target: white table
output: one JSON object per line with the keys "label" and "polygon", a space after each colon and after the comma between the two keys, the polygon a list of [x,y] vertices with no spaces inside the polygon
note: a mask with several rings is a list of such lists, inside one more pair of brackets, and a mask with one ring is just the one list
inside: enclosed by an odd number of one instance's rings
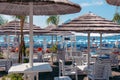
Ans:
{"label": "white table", "polygon": [[[33,76],[34,73],[36,76],[38,80],[40,80],[38,79],[38,74],[39,72],[51,72],[52,71],[52,68],[49,63],[45,62],[44,63],[33,63],[33,67],[31,67],[29,66],[29,63],[18,64],[14,65],[9,69],[8,73],[24,73],[24,74],[32,74],[30,75],[32,77],[31,80],[35,80],[33,79],[34,76]],[[31,75],[32,75],[32,76]]]}

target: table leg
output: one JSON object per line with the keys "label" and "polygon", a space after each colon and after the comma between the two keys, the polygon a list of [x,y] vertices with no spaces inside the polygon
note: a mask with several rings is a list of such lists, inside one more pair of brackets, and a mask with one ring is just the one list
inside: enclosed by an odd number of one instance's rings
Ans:
{"label": "table leg", "polygon": [[35,74],[33,73],[29,73],[28,76],[28,80],[34,80],[34,78]]}
{"label": "table leg", "polygon": [[36,76],[36,80],[39,80],[39,73],[37,71]]}
{"label": "table leg", "polygon": [[24,80],[27,80],[27,74],[24,74]]}

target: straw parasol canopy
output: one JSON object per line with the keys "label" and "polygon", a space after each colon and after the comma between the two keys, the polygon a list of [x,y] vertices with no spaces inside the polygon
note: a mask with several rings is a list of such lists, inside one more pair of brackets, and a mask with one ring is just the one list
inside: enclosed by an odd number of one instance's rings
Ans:
{"label": "straw parasol canopy", "polygon": [[[1,26],[0,30],[4,31],[0,33],[0,34],[4,33],[2,34],[15,35],[19,35],[21,33],[20,30],[20,21],[10,21],[10,22],[5,24]],[[48,30],[42,29],[38,26],[34,25],[33,26],[33,33],[36,35],[44,34],[50,32]],[[29,28],[29,23],[25,22],[24,24],[23,31],[24,34],[29,34],[29,30],[30,26]]]}
{"label": "straw parasol canopy", "polygon": [[119,33],[120,31],[120,25],[119,25],[116,23],[101,17],[96,15],[92,13],[87,13],[89,14],[85,14],[79,17],[74,19],[71,21],[67,23],[65,23],[61,25],[56,29],[53,30],[58,31],[73,31],[87,33],[85,32],[96,33],[102,33],[100,32],[107,33]]}
{"label": "straw parasol canopy", "polygon": [[113,5],[120,6],[120,0],[106,0],[107,3]]}
{"label": "straw parasol canopy", "polygon": [[52,35],[64,36],[67,35],[74,35],[69,31],[65,31],[67,32],[61,31],[57,32],[59,31],[52,31],[52,30],[57,28],[57,26],[52,24],[50,25],[48,25],[45,29],[45,30],[49,30],[49,32],[45,34]]}
{"label": "straw parasol canopy", "polygon": [[2,26],[0,24],[0,35],[3,35],[4,33],[2,29]]}
{"label": "straw parasol canopy", "polygon": [[44,28],[47,30],[57,29],[56,28],[58,27],[56,25],[50,24],[52,25],[48,25],[48,26]]}
{"label": "straw parasol canopy", "polygon": [[60,32],[56,31],[51,31],[45,34],[48,35],[52,35],[61,36],[74,35],[74,34],[69,31],[58,31]]}
{"label": "straw parasol canopy", "polygon": [[29,2],[33,2],[33,14],[36,15],[51,15],[55,14],[53,15],[63,14],[67,14],[79,12],[81,9],[81,7],[77,4],[75,4],[67,0],[0,0],[0,13],[2,14],[17,15],[29,15]]}

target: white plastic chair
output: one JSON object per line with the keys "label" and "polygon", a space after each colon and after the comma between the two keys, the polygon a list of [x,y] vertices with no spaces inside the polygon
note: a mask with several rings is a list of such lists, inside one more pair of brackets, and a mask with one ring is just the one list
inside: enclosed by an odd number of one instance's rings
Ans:
{"label": "white plastic chair", "polygon": [[88,78],[92,80],[98,80],[96,79],[100,80],[98,79],[103,80],[109,80],[109,76],[108,65],[98,63],[94,63],[93,67],[89,68],[88,71]]}
{"label": "white plastic chair", "polygon": [[75,75],[75,79],[78,80],[77,72],[76,67],[75,65],[65,65],[63,60],[59,60],[59,75],[63,74],[61,75],[64,76]]}
{"label": "white plastic chair", "polygon": [[114,68],[120,69],[119,68],[119,64],[118,55],[116,54],[110,54],[111,63],[111,67]]}
{"label": "white plastic chair", "polygon": [[8,71],[12,64],[12,61],[10,60],[4,59],[0,59],[0,67],[4,67],[6,72],[8,72]]}
{"label": "white plastic chair", "polygon": [[82,53],[82,62],[83,64],[87,64],[88,62],[88,54],[86,53]]}
{"label": "white plastic chair", "polygon": [[47,62],[50,61],[50,60],[52,56],[52,54],[50,53],[45,53],[47,54],[43,54],[42,57],[43,62]]}
{"label": "white plastic chair", "polygon": [[74,61],[76,65],[76,67],[80,74],[88,74],[86,73],[87,67],[86,60],[84,63],[84,59],[83,56],[78,56],[80,57],[76,57],[74,60],[76,61]]}

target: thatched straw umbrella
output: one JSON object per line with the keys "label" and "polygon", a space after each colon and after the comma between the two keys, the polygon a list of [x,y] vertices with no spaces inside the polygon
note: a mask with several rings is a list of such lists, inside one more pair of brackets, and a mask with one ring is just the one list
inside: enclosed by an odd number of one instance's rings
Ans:
{"label": "thatched straw umbrella", "polygon": [[70,31],[65,31],[67,32],[61,31],[57,32],[59,31],[52,31],[53,29],[57,29],[57,26],[55,25],[49,25],[44,29],[51,31],[45,34],[52,35],[52,45],[53,43],[53,35],[55,35],[56,37],[56,42],[57,40],[57,36],[62,36],[73,35]]}
{"label": "thatched straw umbrella", "polygon": [[[100,33],[100,39],[101,37],[100,42],[101,44],[102,42],[102,33],[120,33],[120,25],[119,25],[116,23],[101,17],[96,15],[92,13],[87,13],[89,14],[85,14],[79,17],[74,19],[71,21],[67,23],[65,23],[61,25],[56,29],[53,30],[58,31],[74,31],[79,32],[88,33],[88,60],[90,60],[89,59],[90,53],[89,55],[90,51],[90,33]],[[88,61],[88,65],[89,65],[89,61]]]}
{"label": "thatched straw umbrella", "polygon": [[70,32],[72,31],[65,31],[67,32],[61,31],[57,32],[59,31],[54,31],[52,30],[57,29],[57,26],[53,25],[50,25],[48,26],[44,29],[51,31],[46,34],[51,35],[61,35],[59,36],[68,35],[74,35]]}
{"label": "thatched straw umbrella", "polygon": [[0,0],[0,13],[2,14],[17,15],[29,15],[30,10],[29,12],[30,7],[28,7],[29,3],[29,2],[33,2],[33,11],[34,9],[33,14],[36,15],[54,15],[63,14],[67,14],[79,12],[81,8],[80,7],[78,4],[75,4],[67,0]]}
{"label": "thatched straw umbrella", "polygon": [[[10,21],[10,22],[3,25],[1,25],[1,29],[0,30],[2,30],[4,32],[4,36],[5,34],[8,35],[20,35],[20,21]],[[34,35],[38,35],[47,33],[50,31],[43,29],[42,30],[39,26],[33,25],[33,31]],[[29,34],[29,28],[30,30],[29,23],[25,22],[24,24],[23,31],[24,34]],[[1,33],[0,32],[0,34],[1,34]]]}
{"label": "thatched straw umbrella", "polygon": [[52,25],[48,25],[47,27],[44,28],[48,30],[56,29],[58,27],[56,25],[50,24]]}
{"label": "thatched straw umbrella", "polygon": [[32,61],[33,55],[33,32],[32,28],[33,30],[32,24],[33,26],[33,14],[36,15],[50,15],[65,14],[79,12],[81,8],[80,7],[80,6],[71,2],[67,0],[39,0],[41,1],[37,0],[38,1],[34,0],[28,0],[30,1],[26,0],[0,0],[0,14],[16,15],[29,15],[30,17],[30,58],[29,58],[31,68],[33,65],[33,59]]}
{"label": "thatched straw umbrella", "polygon": [[73,31],[87,33],[85,32],[98,33],[102,33],[100,32],[109,33],[119,33],[120,29],[120,25],[119,25],[116,23],[101,17],[96,15],[92,13],[87,13],[89,14],[85,14],[79,17],[74,19],[67,23],[65,23],[61,25],[56,29],[54,30],[61,31]]}
{"label": "thatched straw umbrella", "polygon": [[107,3],[113,5],[120,6],[120,0],[106,0]]}
{"label": "thatched straw umbrella", "polygon": [[4,33],[2,29],[2,26],[0,26],[0,35],[4,35]]}

